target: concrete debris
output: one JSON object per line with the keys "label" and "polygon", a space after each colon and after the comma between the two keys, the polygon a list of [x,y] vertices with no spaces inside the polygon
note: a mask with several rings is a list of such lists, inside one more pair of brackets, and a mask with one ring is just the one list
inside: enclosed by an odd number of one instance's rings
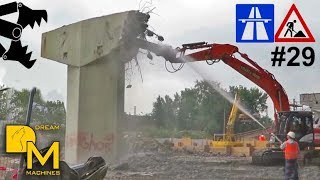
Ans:
{"label": "concrete debris", "polygon": [[126,136],[129,147],[129,153],[148,152],[165,152],[170,151],[172,144],[169,142],[161,143],[155,139],[153,138],[147,137],[143,137],[142,134],[139,134],[135,136]]}
{"label": "concrete debris", "polygon": [[117,165],[113,168],[111,169],[116,170],[121,170],[119,171],[124,170],[128,170],[129,169],[129,165],[126,161],[125,163],[120,163],[122,164]]}

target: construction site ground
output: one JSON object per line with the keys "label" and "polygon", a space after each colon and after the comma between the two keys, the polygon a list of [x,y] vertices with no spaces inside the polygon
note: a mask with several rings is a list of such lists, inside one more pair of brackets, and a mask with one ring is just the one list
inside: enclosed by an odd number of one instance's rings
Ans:
{"label": "construction site ground", "polygon": [[[137,153],[128,158],[128,160],[119,165],[114,169],[109,170],[105,179],[182,179],[284,179],[284,169],[283,165],[266,167],[262,166],[257,166],[251,165],[251,157],[245,157],[215,156],[201,154],[169,153]],[[309,179],[311,180],[318,179],[320,175],[319,166],[312,165],[302,167],[301,165],[299,170],[300,174],[300,179]]]}
{"label": "construction site ground", "polygon": [[[123,158],[121,162],[111,165],[109,170],[105,179],[131,179],[135,180],[146,179],[229,179],[284,179],[284,165],[270,166],[256,166],[251,164],[251,157],[245,157],[229,156],[221,154],[216,154],[201,152],[196,153],[189,151],[179,152],[166,149],[160,144],[154,141],[151,149],[147,146],[151,143],[140,143],[141,147],[136,149],[135,152]],[[300,163],[299,168],[299,178],[309,180],[319,179],[320,175],[320,167],[316,164],[311,164],[304,166]]]}
{"label": "construction site ground", "polygon": [[[149,180],[159,179],[163,180],[172,179],[179,179],[183,180],[192,179],[199,179],[204,180],[208,179],[220,180],[218,179],[227,180],[267,179],[273,180],[284,179],[284,165],[268,166],[256,166],[251,164],[251,157],[229,156],[222,154],[218,154],[202,152],[195,152],[188,150],[180,151],[172,150],[165,144],[160,143],[156,140],[151,138],[134,138],[129,141],[130,146],[129,149],[130,153],[114,163],[109,164],[109,169],[105,178],[107,180],[119,179],[122,180]],[[299,172],[299,176],[301,180],[312,180],[319,179],[320,175],[320,167],[318,159],[314,159],[312,163],[304,166],[300,163]],[[18,168],[18,159],[13,159],[5,157],[0,157],[0,165],[12,168]],[[0,179],[11,179],[10,173],[0,171]]]}

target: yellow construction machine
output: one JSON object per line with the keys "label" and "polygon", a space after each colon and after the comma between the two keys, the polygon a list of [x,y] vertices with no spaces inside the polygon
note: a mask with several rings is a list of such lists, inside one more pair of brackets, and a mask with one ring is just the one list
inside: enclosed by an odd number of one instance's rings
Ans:
{"label": "yellow construction machine", "polygon": [[239,107],[240,97],[236,92],[235,96],[230,113],[229,114],[226,125],[224,134],[214,134],[213,139],[209,140],[205,139],[201,140],[194,140],[188,137],[184,137],[175,141],[173,148],[179,150],[188,149],[194,151],[200,151],[204,150],[206,152],[213,152],[225,154],[236,155],[243,155],[249,156],[252,154],[253,150],[260,149],[267,147],[268,141],[259,141],[256,139],[252,139],[248,138],[246,139],[236,136],[234,132],[235,122],[236,124],[237,119],[242,120],[252,119],[246,115],[239,114],[239,110],[238,105]]}
{"label": "yellow construction machine", "polygon": [[216,147],[230,147],[228,146],[235,147],[240,147],[244,145],[244,144],[243,140],[239,139],[238,140],[234,134],[234,127],[237,117],[239,110],[238,106],[240,99],[238,94],[236,92],[234,100],[228,119],[225,130],[225,134],[214,134],[214,136],[213,140],[210,141],[209,145],[215,148]]}

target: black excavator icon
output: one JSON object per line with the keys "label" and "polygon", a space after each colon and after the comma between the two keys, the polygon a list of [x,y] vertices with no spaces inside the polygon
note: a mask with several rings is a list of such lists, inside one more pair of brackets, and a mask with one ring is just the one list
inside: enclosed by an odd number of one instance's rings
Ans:
{"label": "black excavator icon", "polygon": [[17,61],[29,69],[34,65],[36,59],[30,60],[32,52],[27,53],[27,46],[22,47],[20,39],[22,34],[23,29],[30,25],[32,30],[36,21],[40,27],[41,19],[44,19],[47,23],[47,14],[46,10],[33,10],[21,3],[14,2],[6,4],[0,6],[0,17],[6,15],[18,12],[19,14],[17,23],[10,22],[0,19],[0,36],[7,38],[12,40],[10,46],[7,51],[0,42],[0,56],[4,60],[8,60]]}

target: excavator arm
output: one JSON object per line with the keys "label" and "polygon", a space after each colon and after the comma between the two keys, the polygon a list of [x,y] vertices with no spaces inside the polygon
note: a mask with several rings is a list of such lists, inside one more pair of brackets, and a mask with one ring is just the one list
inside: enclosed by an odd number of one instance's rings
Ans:
{"label": "excavator arm", "polygon": [[[152,43],[147,41],[137,39],[135,42],[139,47],[150,51],[154,53],[158,56],[162,56],[168,61],[172,63],[181,63],[199,61],[206,61],[210,60],[214,62],[221,60],[226,64],[257,85],[265,91],[269,95],[272,100],[274,105],[275,127],[278,128],[278,118],[277,113],[283,111],[290,111],[290,107],[288,97],[284,89],[280,83],[275,79],[274,75],[269,72],[261,67],[255,62],[249,58],[246,54],[239,52],[238,47],[228,44],[210,44],[203,42],[187,44],[182,45],[182,48],[178,48],[174,49],[170,46],[161,45]],[[187,50],[200,50],[189,54],[185,54]],[[238,54],[246,61],[242,61],[235,57],[236,54]]]}
{"label": "excavator arm", "polygon": [[[278,128],[278,122],[277,113],[283,111],[290,111],[290,107],[288,97],[285,91],[279,82],[275,79],[274,75],[269,72],[261,67],[255,62],[249,58],[246,54],[239,52],[238,47],[228,44],[216,44],[198,43],[193,44],[188,44],[184,45],[179,51],[188,59],[194,61],[200,61],[211,60],[215,61],[220,60],[260,87],[269,95],[273,102],[275,111],[275,124]],[[204,49],[197,52],[185,55],[185,51],[188,49]],[[236,54],[239,54],[246,62],[242,61],[235,57]]]}

